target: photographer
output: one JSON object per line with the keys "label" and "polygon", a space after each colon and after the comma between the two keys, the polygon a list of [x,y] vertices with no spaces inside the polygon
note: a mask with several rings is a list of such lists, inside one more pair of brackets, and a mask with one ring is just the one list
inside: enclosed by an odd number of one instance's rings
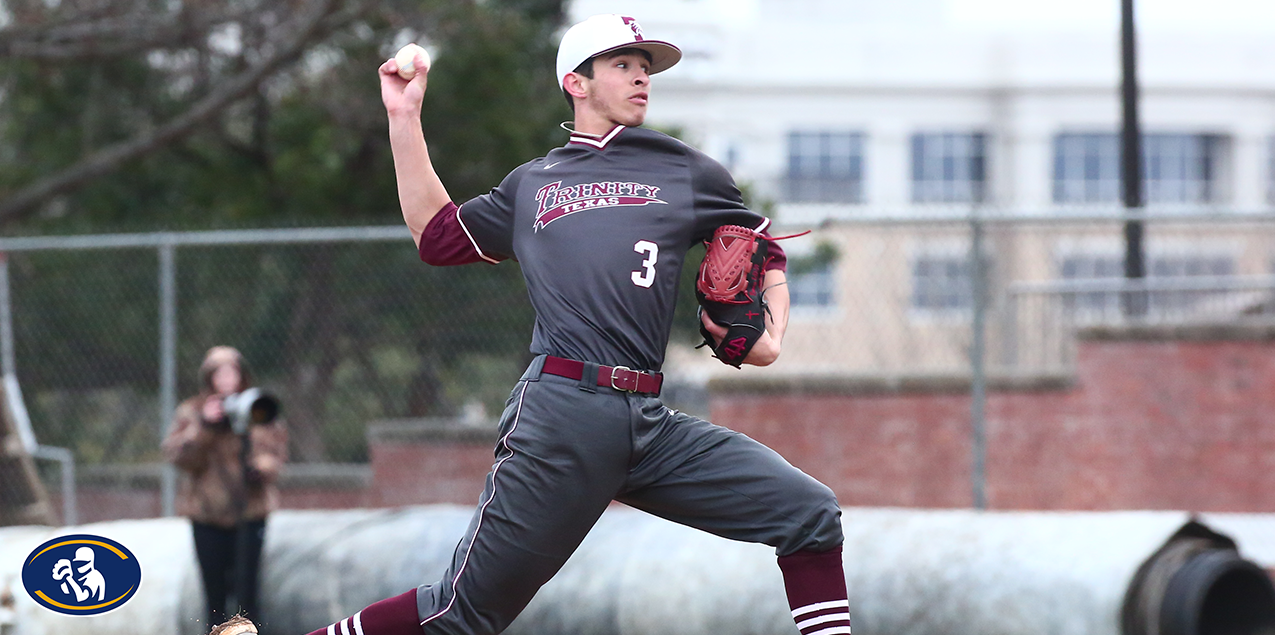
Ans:
{"label": "photographer", "polygon": [[275,483],[287,456],[287,432],[283,420],[256,421],[243,427],[244,433],[238,435],[224,406],[226,399],[251,387],[251,382],[241,354],[234,348],[219,345],[209,350],[199,370],[200,393],[178,405],[171,428],[162,444],[164,456],[184,473],[178,497],[178,512],[190,518],[205,592],[209,626],[220,623],[237,610],[226,611],[227,597],[233,593],[245,615],[259,623],[258,596],[258,573],[267,514],[278,507],[279,493]]}

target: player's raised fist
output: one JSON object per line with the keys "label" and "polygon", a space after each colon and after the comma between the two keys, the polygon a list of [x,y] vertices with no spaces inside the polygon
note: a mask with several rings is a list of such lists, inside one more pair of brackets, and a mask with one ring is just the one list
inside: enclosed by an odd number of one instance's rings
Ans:
{"label": "player's raised fist", "polygon": [[419,112],[426,88],[430,61],[423,56],[423,49],[416,47],[420,52],[415,51],[409,65],[397,57],[388,59],[379,67],[379,73],[383,103],[390,114],[402,113],[413,114]]}

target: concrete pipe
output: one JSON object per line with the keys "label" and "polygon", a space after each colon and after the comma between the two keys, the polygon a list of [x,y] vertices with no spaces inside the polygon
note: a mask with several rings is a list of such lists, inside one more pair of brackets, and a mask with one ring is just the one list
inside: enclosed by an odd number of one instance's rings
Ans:
{"label": "concrete pipe", "polygon": [[[1108,513],[936,511],[850,508],[845,511],[845,562],[856,634],[1103,635],[1271,635],[1275,630],[1275,598],[1267,572],[1252,561],[1251,541],[1263,567],[1275,566],[1275,515],[1212,515],[1197,519],[1175,512],[1112,512]],[[571,559],[510,628],[511,635],[671,635],[796,633],[785,604],[782,580],[769,547],[726,541],[622,507],[607,512]],[[441,506],[390,510],[286,511],[273,515],[267,533],[263,606],[276,634],[303,633],[349,615],[367,604],[437,578],[468,523],[470,509]],[[194,617],[202,613],[187,524],[175,519],[64,528],[57,533],[102,533],[130,546],[144,563],[143,587],[127,606],[100,618],[61,618],[35,605],[18,589],[18,635],[133,633],[195,635]],[[0,582],[14,574],[26,552],[53,534],[50,530],[0,529]],[[139,618],[147,628],[115,630]]]}

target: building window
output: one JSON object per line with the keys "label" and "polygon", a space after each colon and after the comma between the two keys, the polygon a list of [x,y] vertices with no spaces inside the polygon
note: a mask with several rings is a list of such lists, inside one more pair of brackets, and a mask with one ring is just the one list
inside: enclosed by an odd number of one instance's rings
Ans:
{"label": "building window", "polygon": [[787,277],[790,299],[790,305],[794,308],[828,308],[836,306],[835,283],[835,271],[839,253],[834,245],[824,242],[819,242],[812,252],[801,256],[793,255],[788,258]]}
{"label": "building window", "polygon": [[791,202],[818,203],[863,203],[863,135],[859,133],[813,132],[790,132],[788,140],[789,157],[786,184],[787,200]]}
{"label": "building window", "polygon": [[[1167,254],[1146,258],[1147,278],[1179,278],[1209,276],[1231,276],[1236,274],[1236,261],[1232,256],[1199,254]],[[1075,255],[1062,258],[1059,264],[1061,277],[1067,280],[1119,279],[1124,277],[1124,258],[1118,255]],[[1120,293],[1112,291],[1079,291],[1065,294],[1064,303],[1067,309],[1089,315],[1116,314],[1121,310]],[[1162,290],[1148,292],[1149,306],[1152,311],[1162,314],[1187,312],[1199,304],[1209,294],[1196,291],[1182,291]]]}
{"label": "building window", "polygon": [[1205,256],[1177,255],[1175,256],[1163,256],[1152,258],[1149,264],[1148,271],[1148,277],[1182,277],[1205,276],[1230,276],[1236,274],[1236,261],[1230,256]]}
{"label": "building window", "polygon": [[1213,135],[1152,134],[1143,136],[1143,163],[1146,201],[1154,203],[1208,203],[1216,200],[1216,188],[1214,184],[1221,138]]}
{"label": "building window", "polygon": [[794,275],[788,281],[790,296],[790,303],[792,307],[816,307],[825,308],[835,306],[833,267],[832,263],[826,263],[817,269]]}
{"label": "building window", "polygon": [[[1142,165],[1145,200],[1149,203],[1201,204],[1217,201],[1217,168],[1224,143],[1221,136],[1198,134],[1145,134],[1142,141]],[[1056,135],[1054,145],[1054,202],[1059,203],[1117,203],[1122,199],[1121,152],[1119,136],[1114,133],[1067,133]]]}
{"label": "building window", "polygon": [[[1147,277],[1156,277],[1228,276],[1236,274],[1236,263],[1234,257],[1223,255],[1184,255],[1176,254],[1149,257],[1146,263]],[[1078,255],[1064,257],[1060,263],[1060,272],[1063,279],[1071,280],[1123,278],[1124,274],[1124,256],[1114,255]]]}
{"label": "building window", "polygon": [[1056,203],[1113,203],[1120,201],[1120,184],[1121,174],[1119,138],[1113,134],[1060,134],[1055,137],[1053,197]]}
{"label": "building window", "polygon": [[[1121,278],[1124,274],[1123,258],[1110,256],[1079,255],[1064,257],[1060,263],[1060,275],[1065,280],[1084,280]],[[1119,309],[1119,294],[1104,292],[1079,292],[1063,296],[1064,304],[1069,311],[1098,312]]]}
{"label": "building window", "polygon": [[915,309],[934,311],[970,310],[973,305],[969,260],[967,256],[951,255],[926,255],[915,258],[912,263],[912,279],[911,306]]}
{"label": "building window", "polygon": [[978,133],[919,133],[912,136],[912,199],[918,203],[966,203],[983,201],[986,182],[986,172],[985,135]]}

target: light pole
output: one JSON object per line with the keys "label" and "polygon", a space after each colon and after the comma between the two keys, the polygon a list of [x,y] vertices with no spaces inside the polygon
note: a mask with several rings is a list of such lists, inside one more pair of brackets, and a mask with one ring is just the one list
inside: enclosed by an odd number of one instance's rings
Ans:
{"label": "light pole", "polygon": [[[1141,138],[1138,114],[1138,95],[1134,15],[1134,0],[1122,0],[1121,22],[1122,114],[1121,142],[1123,199],[1126,215],[1124,230],[1125,245],[1124,274],[1128,281],[1140,281],[1146,276],[1143,243],[1143,222],[1140,216],[1144,204],[1143,193]],[[1123,313],[1127,317],[1139,317],[1145,315],[1147,308],[1147,298],[1145,292],[1129,292],[1122,294]]]}

